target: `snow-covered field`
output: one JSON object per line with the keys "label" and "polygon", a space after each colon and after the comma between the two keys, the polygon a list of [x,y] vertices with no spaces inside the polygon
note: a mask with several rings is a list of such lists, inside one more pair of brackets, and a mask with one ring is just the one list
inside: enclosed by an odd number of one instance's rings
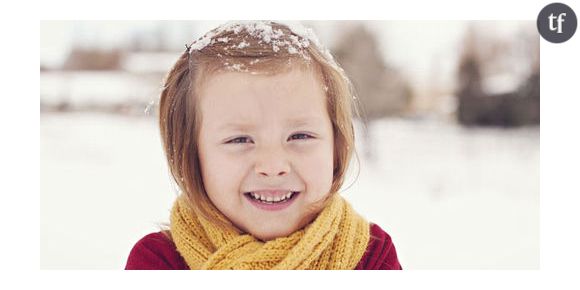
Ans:
{"label": "snow-covered field", "polygon": [[133,72],[121,71],[77,71],[67,72],[57,71],[55,72],[41,72],[40,83],[40,98],[42,102],[52,105],[64,102],[68,103],[73,106],[92,104],[111,105],[126,102],[148,102],[158,97],[160,90],[162,75],[152,74],[148,74],[141,75]]}
{"label": "snow-covered field", "polygon": [[[424,121],[382,120],[372,125],[374,156],[366,157],[363,142],[357,142],[360,158],[360,175],[344,194],[356,210],[385,229],[393,238],[401,263],[405,269],[468,268],[539,268],[539,128],[507,130],[497,129],[466,129],[453,124]],[[124,267],[128,253],[135,242],[145,234],[159,229],[159,224],[167,222],[170,207],[176,194],[171,186],[154,117],[137,118],[103,114],[69,113],[65,114],[40,114],[40,238],[41,268],[90,269],[119,269]]]}

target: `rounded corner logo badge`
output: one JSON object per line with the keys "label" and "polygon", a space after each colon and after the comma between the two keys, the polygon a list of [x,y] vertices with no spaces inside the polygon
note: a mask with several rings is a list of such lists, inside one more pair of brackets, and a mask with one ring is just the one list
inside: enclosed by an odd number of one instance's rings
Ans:
{"label": "rounded corner logo badge", "polygon": [[551,3],[544,7],[540,12],[537,19],[537,27],[540,34],[547,41],[554,43],[561,43],[570,39],[575,33],[577,26],[577,20],[576,15],[572,9],[568,5],[561,3]]}

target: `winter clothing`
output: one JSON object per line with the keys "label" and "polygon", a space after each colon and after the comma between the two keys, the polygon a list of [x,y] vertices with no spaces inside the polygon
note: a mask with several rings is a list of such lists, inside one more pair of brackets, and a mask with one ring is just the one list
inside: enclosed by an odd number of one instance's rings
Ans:
{"label": "winter clothing", "polygon": [[371,225],[358,215],[340,195],[334,195],[327,206],[311,224],[289,236],[265,242],[258,241],[250,235],[240,234],[233,230],[223,229],[199,215],[195,215],[187,206],[182,195],[177,199],[171,214],[171,238],[160,232],[147,235],[134,246],[127,261],[126,269],[402,269],[398,261],[396,251],[388,234],[376,225]]}

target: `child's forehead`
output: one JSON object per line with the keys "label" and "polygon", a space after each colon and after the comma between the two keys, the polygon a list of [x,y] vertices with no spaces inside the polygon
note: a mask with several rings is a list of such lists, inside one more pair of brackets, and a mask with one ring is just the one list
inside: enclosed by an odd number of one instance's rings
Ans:
{"label": "child's forehead", "polygon": [[293,72],[298,75],[280,75],[272,77],[264,77],[250,76],[245,79],[235,78],[244,74],[227,73],[220,78],[216,78],[200,96],[201,100],[200,105],[201,115],[205,122],[210,122],[218,129],[241,129],[250,130],[261,126],[265,123],[274,123],[289,127],[295,127],[319,123],[328,117],[326,101],[326,93],[319,82],[303,72]]}
{"label": "child's forehead", "polygon": [[[250,118],[225,118],[227,119],[222,119],[217,129],[220,130],[245,130],[250,131],[263,126],[268,125],[259,121],[253,120]],[[314,114],[310,115],[296,116],[292,116],[285,118],[281,118],[280,123],[286,127],[292,128],[297,127],[310,126],[314,125],[321,124],[325,121],[324,116]]]}
{"label": "child's forehead", "polygon": [[268,76],[252,75],[245,73],[228,72],[212,77],[199,92],[200,104],[203,111],[209,110],[223,114],[235,113],[242,116],[246,112],[257,113],[268,113],[269,109],[279,112],[288,112],[297,113],[301,111],[308,111],[318,103],[323,103],[326,99],[326,94],[321,83],[313,74],[300,71],[291,71],[289,72]]}

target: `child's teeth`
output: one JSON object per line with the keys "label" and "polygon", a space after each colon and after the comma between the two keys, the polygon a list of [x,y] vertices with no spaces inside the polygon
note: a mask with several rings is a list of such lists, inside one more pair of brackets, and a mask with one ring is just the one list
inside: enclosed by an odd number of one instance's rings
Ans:
{"label": "child's teeth", "polygon": [[277,196],[273,197],[269,196],[268,197],[264,196],[262,196],[253,192],[250,192],[250,196],[257,200],[264,202],[273,203],[284,201],[292,197],[294,193],[295,192],[289,191],[288,193],[282,196]]}

